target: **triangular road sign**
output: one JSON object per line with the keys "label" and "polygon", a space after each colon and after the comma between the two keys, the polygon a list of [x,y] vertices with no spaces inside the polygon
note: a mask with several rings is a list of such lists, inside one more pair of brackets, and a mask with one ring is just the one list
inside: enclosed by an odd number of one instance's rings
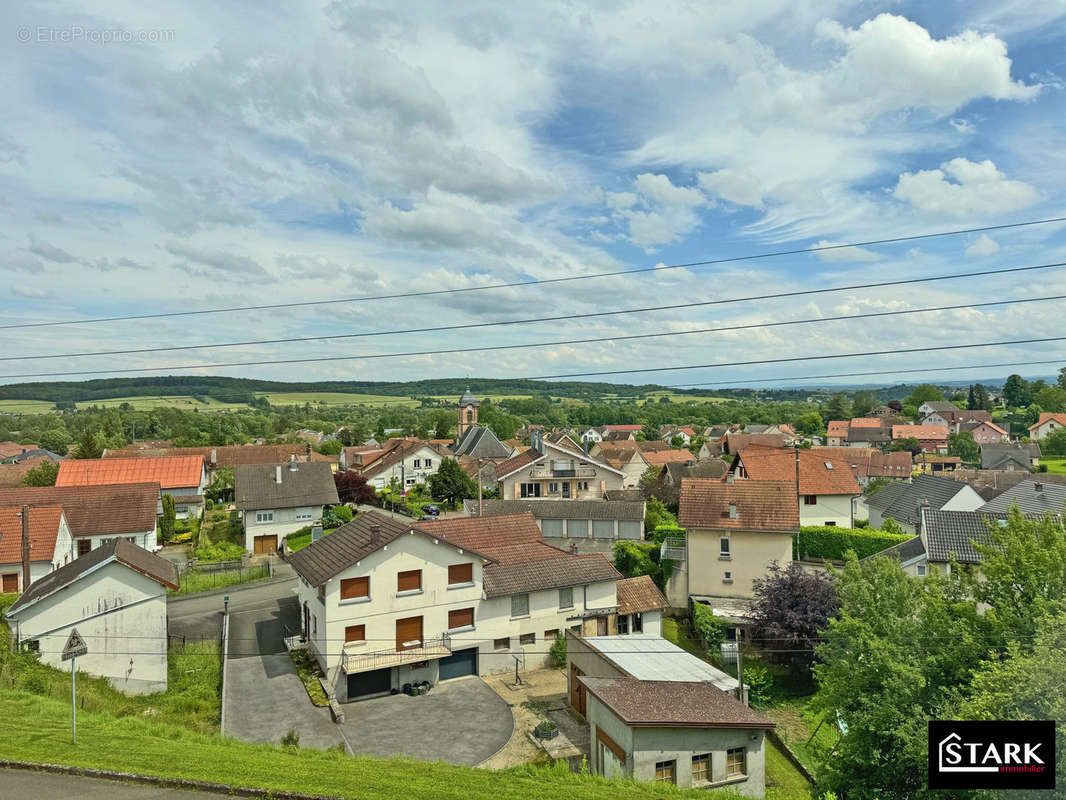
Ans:
{"label": "triangular road sign", "polygon": [[75,627],[71,632],[63,649],[61,657],[64,661],[83,656],[87,654],[87,645]]}

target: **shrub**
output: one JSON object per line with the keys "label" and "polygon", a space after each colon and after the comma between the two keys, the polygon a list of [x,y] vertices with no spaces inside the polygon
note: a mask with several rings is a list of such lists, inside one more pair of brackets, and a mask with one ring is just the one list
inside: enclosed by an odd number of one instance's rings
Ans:
{"label": "shrub", "polygon": [[299,746],[300,735],[293,729],[289,729],[289,731],[282,737],[280,742],[283,747],[290,747],[295,748]]}
{"label": "shrub", "polygon": [[752,704],[759,705],[767,705],[773,698],[773,677],[770,671],[765,665],[755,663],[743,667],[743,681],[749,688],[749,699]]}
{"label": "shrub", "polygon": [[807,526],[802,528],[800,534],[793,534],[793,558],[806,558],[843,560],[847,550],[853,550],[860,559],[877,553],[911,538],[909,535],[874,529],[851,529],[828,526]]}
{"label": "shrub", "polygon": [[199,562],[214,562],[233,561],[240,560],[244,554],[244,550],[243,546],[230,542],[218,542],[205,545],[198,548],[194,551],[194,555]]}
{"label": "shrub", "polygon": [[565,666],[567,661],[567,649],[566,640],[564,635],[560,635],[552,644],[549,653],[551,664],[557,668],[561,668]]}
{"label": "shrub", "polygon": [[692,625],[693,629],[707,650],[716,652],[720,650],[720,646],[726,639],[726,633],[731,624],[728,620],[715,616],[711,608],[701,603],[695,602],[692,606]]}

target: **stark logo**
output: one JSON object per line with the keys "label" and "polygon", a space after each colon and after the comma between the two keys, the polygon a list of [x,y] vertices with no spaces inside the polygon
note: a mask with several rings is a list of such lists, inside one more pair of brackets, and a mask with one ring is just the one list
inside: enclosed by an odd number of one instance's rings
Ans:
{"label": "stark logo", "polygon": [[987,722],[930,720],[929,725],[929,789],[1055,789],[1055,723],[1051,721],[1009,721]]}

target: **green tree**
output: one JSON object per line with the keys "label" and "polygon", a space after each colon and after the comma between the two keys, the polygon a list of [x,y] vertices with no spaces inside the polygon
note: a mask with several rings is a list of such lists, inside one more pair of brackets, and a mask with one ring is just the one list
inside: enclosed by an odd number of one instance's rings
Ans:
{"label": "green tree", "polygon": [[174,497],[168,493],[164,493],[161,498],[162,514],[159,523],[159,529],[160,537],[165,544],[172,539],[174,534],[176,514]]}
{"label": "green tree", "polygon": [[336,455],[340,453],[343,446],[341,441],[337,439],[317,443],[314,448],[316,452],[326,455]]}
{"label": "green tree", "polygon": [[205,494],[207,497],[215,501],[228,502],[232,500],[234,495],[234,469],[230,467],[215,469],[211,483],[206,487]]}
{"label": "green tree", "polygon": [[964,463],[969,464],[977,463],[980,459],[980,448],[970,431],[962,431],[958,433],[949,434],[948,441],[949,455],[961,458]]}
{"label": "green tree", "polygon": [[1066,427],[1060,427],[1048,434],[1040,443],[1043,455],[1060,456],[1066,456]]}
{"label": "green tree", "polygon": [[1066,412],[1066,390],[1057,386],[1049,386],[1040,390],[1034,397],[1034,403],[1040,407],[1040,409],[1046,412],[1059,413]]}
{"label": "green tree", "polygon": [[669,511],[661,500],[655,497],[652,497],[647,500],[645,508],[645,535],[649,534],[661,525],[666,525],[677,526],[677,517]]}
{"label": "green tree", "polygon": [[684,448],[685,444],[684,437],[679,434],[672,437],[669,443],[672,449],[680,449]]}
{"label": "green tree", "polygon": [[1003,391],[1005,403],[1008,408],[1017,408],[1027,406],[1032,402],[1032,396],[1029,387],[1029,382],[1017,374],[1011,374],[1006,380],[1003,387]]}
{"label": "green tree", "polygon": [[44,460],[36,467],[32,468],[22,477],[21,484],[23,486],[37,487],[54,486],[58,475],[59,465],[49,460]]}
{"label": "green tree", "polygon": [[914,437],[903,437],[893,440],[890,446],[890,450],[894,452],[905,451],[909,451],[913,453],[917,452],[921,447],[920,441]]}
{"label": "green tree", "polygon": [[66,455],[71,442],[71,437],[64,428],[56,428],[48,429],[38,437],[38,446],[59,455]]}
{"label": "green tree", "polygon": [[865,390],[855,392],[852,399],[852,416],[857,417],[864,417],[877,407],[878,403],[877,397],[874,392]]}
{"label": "green tree", "polygon": [[810,411],[795,418],[793,422],[793,426],[797,433],[804,436],[814,436],[820,434],[825,428],[821,415],[814,411]]}
{"label": "green tree", "polygon": [[821,416],[826,423],[832,420],[848,420],[852,417],[851,408],[846,396],[842,393],[835,393],[830,399],[821,409]]}
{"label": "green tree", "polygon": [[1060,368],[1057,380],[1057,383],[1060,388],[1066,389],[1066,367],[1062,367],[1064,368]]}
{"label": "green tree", "polygon": [[477,484],[462,468],[456,459],[450,458],[444,458],[441,462],[436,473],[430,476],[428,480],[428,488],[435,501],[448,503],[455,508],[465,499],[477,497]]}
{"label": "green tree", "polygon": [[908,396],[904,402],[905,406],[910,405],[916,408],[925,402],[934,401],[940,401],[944,400],[943,392],[935,386],[930,384],[921,384],[916,386]]}
{"label": "green tree", "polygon": [[102,434],[87,427],[78,438],[77,443],[73,452],[73,457],[77,459],[95,459],[101,457],[104,446],[104,442]]}

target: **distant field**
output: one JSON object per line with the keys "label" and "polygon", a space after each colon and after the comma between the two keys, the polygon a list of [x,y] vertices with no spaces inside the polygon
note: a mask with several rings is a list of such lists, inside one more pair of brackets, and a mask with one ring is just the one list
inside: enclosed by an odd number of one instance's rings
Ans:
{"label": "distant field", "polygon": [[[506,400],[527,400],[532,398],[532,395],[519,395],[491,394],[483,395],[477,394],[478,401],[488,399],[495,403]],[[454,403],[459,399],[457,395],[429,395],[429,397],[440,400],[450,401]]]}
{"label": "distant field", "polygon": [[1066,475],[1066,458],[1057,457],[1055,458],[1042,457],[1040,461],[1041,465],[1047,465],[1049,474]]}
{"label": "distant field", "polygon": [[54,408],[54,403],[46,401],[32,400],[0,400],[0,413],[23,414],[31,414],[46,413]]}
{"label": "distant field", "polygon": [[126,403],[130,405],[136,410],[149,410],[161,407],[172,407],[184,410],[198,409],[202,411],[217,411],[222,410],[248,408],[247,404],[237,403],[226,403],[210,397],[204,397],[203,401],[195,397],[186,395],[175,396],[146,396],[111,398],[76,403],[79,409],[87,408],[95,405],[103,408],[118,407]]}
{"label": "distant field", "polygon": [[729,398],[722,397],[689,395],[665,391],[648,393],[645,397],[645,402],[658,402],[661,397],[665,396],[669,398],[671,402],[678,403],[692,402],[713,403],[717,403],[726,402]]}
{"label": "distant field", "polygon": [[411,397],[327,392],[293,392],[289,393],[257,393],[257,396],[265,396],[271,405],[303,405],[307,403],[314,405],[320,404],[333,405],[401,406],[410,407],[416,407],[420,404]]}

